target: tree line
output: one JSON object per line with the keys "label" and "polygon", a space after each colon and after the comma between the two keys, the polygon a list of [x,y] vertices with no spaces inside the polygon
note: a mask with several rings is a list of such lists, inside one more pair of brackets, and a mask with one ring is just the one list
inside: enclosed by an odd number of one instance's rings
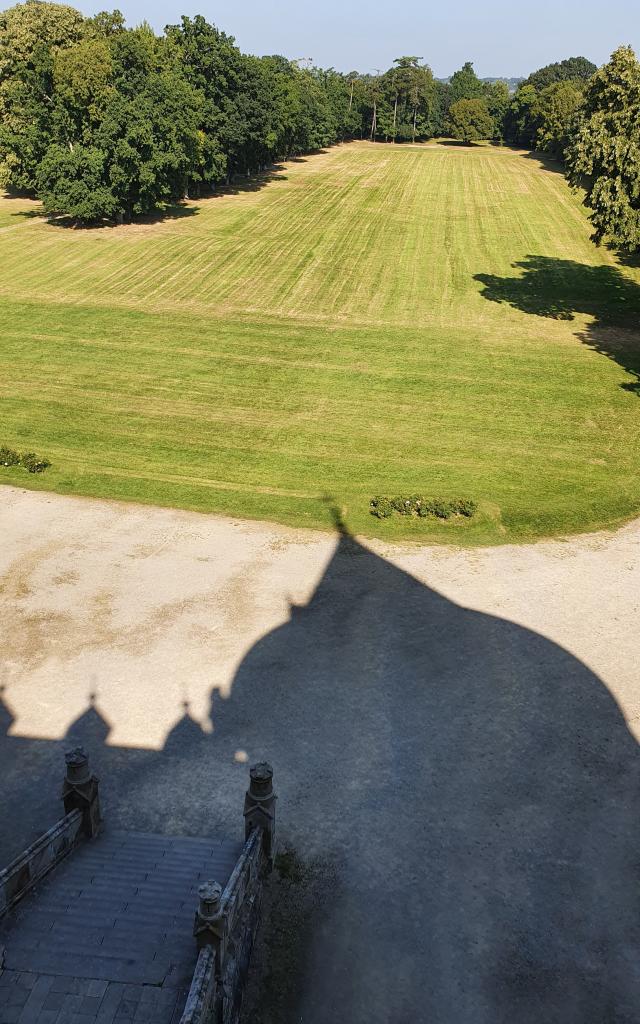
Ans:
{"label": "tree line", "polygon": [[488,140],[542,150],[564,163],[570,183],[586,188],[597,243],[606,240],[632,252],[640,246],[640,66],[630,47],[621,47],[601,70],[584,57],[570,58],[535,71],[512,93],[506,81],[479,79],[469,61],[446,81],[436,79],[420,56],[399,56],[387,71],[367,74],[322,69],[276,55],[260,57],[243,54],[233,39],[200,16],[183,18],[158,36],[147,24],[128,29],[118,10],[87,18],[71,6],[28,0],[0,14],[0,186],[39,197],[47,214],[86,223],[107,219],[122,221],[259,172],[274,163],[357,138],[396,144],[447,136],[465,143]]}

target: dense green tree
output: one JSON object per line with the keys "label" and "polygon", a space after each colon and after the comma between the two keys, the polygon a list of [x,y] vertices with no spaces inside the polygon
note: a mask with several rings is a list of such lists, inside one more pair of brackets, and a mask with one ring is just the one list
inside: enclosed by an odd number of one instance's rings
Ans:
{"label": "dense green tree", "polygon": [[0,185],[26,191],[33,190],[38,165],[51,140],[53,93],[53,63],[56,52],[80,40],[85,30],[85,20],[79,12],[66,5],[28,0],[0,14]]}
{"label": "dense green tree", "polygon": [[242,55],[232,38],[198,16],[193,19],[184,17],[180,25],[167,28],[167,46],[178,54],[188,80],[202,93],[206,100],[201,129],[213,150],[223,155],[218,171],[218,178],[224,173],[229,181],[234,174],[249,174],[273,160],[316,149],[360,132],[361,120],[359,105],[362,89],[357,76],[345,77],[330,69],[302,68],[278,55],[259,58]]}
{"label": "dense green tree", "polygon": [[81,222],[104,218],[128,219],[135,214],[147,213],[185,193],[189,176],[201,157],[202,142],[198,130],[204,98],[185,79],[182,70],[151,31],[144,26],[136,30],[92,36],[59,52],[54,59],[52,105],[52,140],[39,165],[36,182],[45,210],[51,214],[65,214]]}
{"label": "dense green tree", "polygon": [[107,154],[99,149],[78,144],[72,150],[54,143],[48,149],[38,168],[38,191],[46,212],[53,214],[64,214],[82,223],[90,223],[109,217],[116,217],[118,213],[118,203],[107,177]]}
{"label": "dense green tree", "polygon": [[[579,106],[579,97],[586,83],[597,69],[595,65],[583,57],[576,57],[548,65],[531,74],[518,88],[504,117],[504,137],[513,144],[528,147],[538,146],[561,157],[567,145],[575,112]],[[558,87],[564,82],[569,86],[566,90]]]}
{"label": "dense green tree", "polygon": [[451,104],[455,103],[463,99],[467,100],[481,98],[485,92],[483,84],[477,76],[471,62],[466,62],[461,69],[455,72],[452,76],[450,80]]}
{"label": "dense green tree", "polygon": [[526,86],[531,86],[538,92],[557,82],[572,80],[578,80],[587,81],[597,70],[596,65],[584,57],[574,57],[548,65],[532,73],[521,85]]}
{"label": "dense green tree", "polygon": [[616,50],[609,61],[590,80],[586,87],[584,103],[575,134],[566,154],[569,181],[586,189],[585,203],[589,209],[596,244],[608,241],[628,252],[640,251],[640,65],[632,48],[626,45]]}
{"label": "dense green tree", "polygon": [[118,9],[111,11],[104,11],[98,13],[86,22],[85,30],[88,35],[96,35],[102,37],[108,37],[121,32],[125,31],[125,21],[124,17]]}
{"label": "dense green tree", "polygon": [[71,146],[76,142],[85,141],[100,122],[115,92],[114,77],[114,63],[108,39],[97,37],[89,37],[74,45],[61,50],[54,56],[52,80],[51,117],[53,136],[62,143]]}
{"label": "dense green tree", "polygon": [[516,92],[504,117],[504,137],[510,142],[517,146],[534,147],[537,128],[535,110],[538,98],[538,94],[532,85],[522,85]]}
{"label": "dense green tree", "polygon": [[451,105],[448,117],[448,130],[452,138],[468,143],[492,138],[495,130],[495,125],[487,107],[485,99],[461,99]]}
{"label": "dense green tree", "polygon": [[584,93],[584,83],[580,80],[567,80],[553,83],[541,91],[537,98],[532,111],[536,126],[535,144],[538,149],[548,152],[559,159],[563,159],[566,150],[571,141],[576,128],[578,112],[583,103]]}
{"label": "dense green tree", "polygon": [[432,132],[433,136],[445,136],[449,110],[453,101],[451,87],[448,82],[437,80],[434,84],[434,90],[432,120]]}
{"label": "dense green tree", "polygon": [[380,76],[368,79],[368,106],[365,110],[365,119],[369,127],[369,138],[380,138],[386,141],[413,141],[430,137],[433,133],[434,117],[435,83],[429,66],[419,63],[420,57],[404,56],[394,60],[394,66]]}
{"label": "dense green tree", "polygon": [[504,81],[498,80],[491,83],[483,83],[483,97],[486,103],[490,115],[493,120],[494,126],[493,137],[502,139],[504,132],[504,123],[511,99],[508,84]]}

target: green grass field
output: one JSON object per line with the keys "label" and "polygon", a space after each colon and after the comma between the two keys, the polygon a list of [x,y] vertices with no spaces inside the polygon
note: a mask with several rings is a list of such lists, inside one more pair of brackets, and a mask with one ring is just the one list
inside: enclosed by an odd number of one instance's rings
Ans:
{"label": "green grass field", "polygon": [[[558,172],[526,154],[489,147],[351,145],[287,165],[258,187],[188,204],[163,222],[81,231],[44,223],[32,202],[0,198],[0,346],[2,354],[0,443],[48,456],[54,465],[41,477],[3,468],[0,481],[41,489],[117,498],[308,526],[329,524],[328,499],[341,507],[352,530],[374,536],[463,543],[493,543],[610,526],[640,512],[640,273],[591,245],[585,212]],[[374,520],[367,511],[372,494],[418,493],[475,498],[481,511],[473,521]]]}

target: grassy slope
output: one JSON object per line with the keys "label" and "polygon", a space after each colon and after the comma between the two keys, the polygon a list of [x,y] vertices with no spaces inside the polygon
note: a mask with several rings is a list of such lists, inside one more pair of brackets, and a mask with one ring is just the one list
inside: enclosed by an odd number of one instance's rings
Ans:
{"label": "grassy slope", "polygon": [[[0,200],[0,326],[2,427],[0,441],[47,454],[55,464],[42,479],[5,469],[1,479],[39,488],[131,499],[315,526],[329,522],[325,494],[343,506],[353,529],[382,536],[484,543],[608,525],[640,510],[640,402],[624,385],[639,337],[623,332],[625,359],[610,359],[579,340],[600,344],[598,332],[619,315],[621,281],[635,314],[638,271],[615,271],[612,256],[591,246],[585,215],[559,175],[523,155],[494,149],[422,148],[352,145],[290,165],[261,190],[192,203],[191,215],[131,228],[73,231],[15,215],[30,205]],[[381,525],[366,513],[371,494],[418,491],[480,499],[484,512],[472,523],[442,525],[397,518]],[[531,256],[541,259],[543,272],[524,274],[512,265]],[[487,302],[487,286],[475,275],[492,275],[492,294],[507,302]],[[551,318],[559,303],[572,320]],[[609,324],[607,346],[619,335]]]}

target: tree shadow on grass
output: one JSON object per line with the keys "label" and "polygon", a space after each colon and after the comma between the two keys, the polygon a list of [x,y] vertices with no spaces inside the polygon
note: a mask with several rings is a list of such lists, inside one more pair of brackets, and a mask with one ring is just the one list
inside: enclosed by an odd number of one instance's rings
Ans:
{"label": "tree shadow on grass", "polygon": [[544,170],[559,174],[564,176],[565,170],[563,164],[556,158],[542,151],[533,149],[521,154],[522,158],[528,160],[535,162]]}
{"label": "tree shadow on grass", "polygon": [[578,314],[592,317],[592,323],[575,334],[584,344],[618,363],[635,381],[622,384],[622,388],[640,395],[640,286],[615,266],[588,266],[573,261],[542,256],[528,256],[525,260],[515,263],[513,268],[522,272],[518,276],[506,277],[484,274],[475,275],[474,279],[483,286],[482,295],[490,301],[507,304],[528,314],[558,320],[573,321]]}
{"label": "tree shadow on grass", "polygon": [[287,162],[294,163],[307,163],[310,157],[320,155],[324,155],[330,152],[330,149],[326,148],[320,148],[311,150],[304,154],[292,156],[287,159]]}
{"label": "tree shadow on grass", "polygon": [[264,171],[258,172],[248,177],[240,174],[235,174],[229,184],[221,184],[210,190],[203,190],[198,198],[216,199],[226,196],[233,196],[248,193],[257,193],[273,182],[279,182],[288,180],[286,174],[282,173],[285,169],[284,165],[276,164]]}
{"label": "tree shadow on grass", "polygon": [[43,208],[32,210],[24,210],[12,212],[10,216],[27,220],[34,219],[43,219],[46,215]]}
{"label": "tree shadow on grass", "polygon": [[[190,205],[185,201],[179,201],[168,205],[151,213],[136,216],[123,225],[111,219],[106,219],[89,223],[79,223],[77,219],[66,216],[53,216],[48,218],[48,223],[56,228],[80,230],[111,230],[125,226],[148,225],[153,225],[169,221],[192,217],[197,215],[200,209],[198,206]],[[46,216],[44,213],[37,216]]]}
{"label": "tree shadow on grass", "polygon": [[[284,169],[282,165],[275,165],[266,171],[257,173],[250,177],[235,176],[230,185],[221,185],[213,189],[200,189],[198,195],[191,196],[189,201],[184,200],[171,203],[149,214],[136,216],[124,226],[153,225],[170,221],[193,217],[200,213],[200,207],[193,203],[203,199],[212,199],[258,192],[274,181],[286,181],[288,177],[280,172]],[[48,224],[63,229],[76,229],[107,230],[123,227],[114,220],[108,219],[81,225],[76,219],[65,216],[49,217]],[[46,218],[44,211],[20,211],[11,216],[36,217]]]}
{"label": "tree shadow on grass", "polygon": [[437,144],[438,146],[454,148],[460,148],[467,149],[471,148],[474,144],[462,140],[450,139],[438,139]]}

